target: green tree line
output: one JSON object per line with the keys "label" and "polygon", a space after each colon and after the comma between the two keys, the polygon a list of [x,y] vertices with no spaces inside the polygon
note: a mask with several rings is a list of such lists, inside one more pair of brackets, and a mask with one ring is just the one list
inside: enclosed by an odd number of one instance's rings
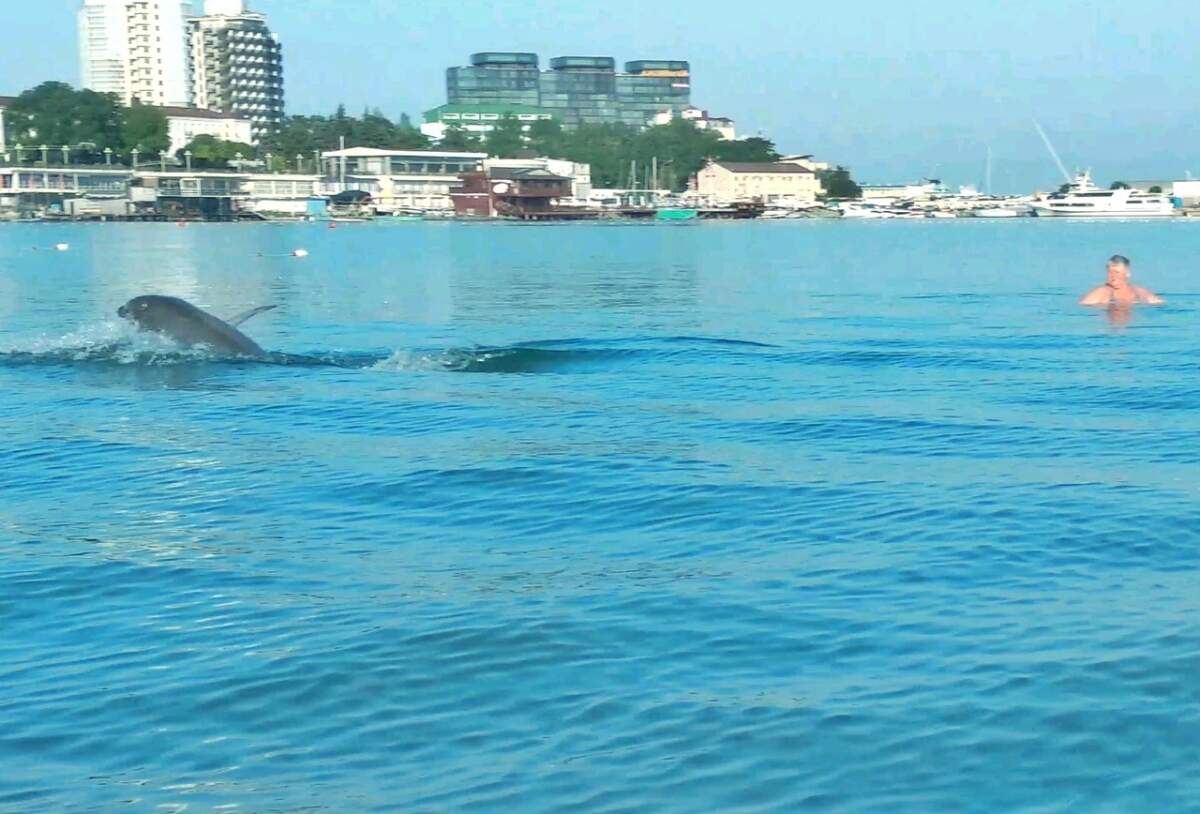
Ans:
{"label": "green tree line", "polygon": [[63,146],[70,147],[72,160],[84,163],[99,163],[105,159],[105,149],[120,159],[129,155],[134,148],[147,157],[156,156],[169,147],[167,119],[159,109],[135,104],[129,108],[121,105],[114,95],[75,89],[63,82],[45,82],[20,94],[6,111],[5,120],[10,145],[35,151],[45,144],[56,152]]}

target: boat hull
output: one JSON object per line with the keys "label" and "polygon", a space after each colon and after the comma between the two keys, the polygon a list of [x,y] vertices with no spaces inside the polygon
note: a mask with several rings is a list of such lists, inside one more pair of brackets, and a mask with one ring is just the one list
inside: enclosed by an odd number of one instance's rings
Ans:
{"label": "boat hull", "polygon": [[1135,220],[1166,218],[1178,216],[1178,211],[1174,209],[1164,210],[1128,212],[1124,211],[1102,211],[1070,212],[1035,206],[1033,210],[1034,214],[1040,217],[1069,218],[1082,219],[1099,219],[1097,218]]}

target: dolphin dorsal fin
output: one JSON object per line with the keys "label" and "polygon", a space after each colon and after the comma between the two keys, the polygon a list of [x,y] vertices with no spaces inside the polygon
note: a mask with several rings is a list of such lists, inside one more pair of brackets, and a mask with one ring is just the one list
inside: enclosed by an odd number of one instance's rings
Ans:
{"label": "dolphin dorsal fin", "polygon": [[230,326],[237,327],[252,317],[260,313],[276,308],[276,305],[267,305],[254,308],[238,314],[227,321]]}

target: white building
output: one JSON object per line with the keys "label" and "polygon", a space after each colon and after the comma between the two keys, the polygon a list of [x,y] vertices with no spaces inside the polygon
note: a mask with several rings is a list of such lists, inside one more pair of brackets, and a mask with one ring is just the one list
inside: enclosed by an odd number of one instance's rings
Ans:
{"label": "white building", "polygon": [[797,204],[810,203],[823,192],[819,179],[813,171],[794,163],[772,162],[709,162],[695,177],[695,192],[717,204],[757,201],[766,204]]}
{"label": "white building", "polygon": [[[736,128],[733,120],[725,117],[712,117],[707,111],[694,107],[686,107],[678,115],[683,119],[692,121],[697,128],[703,130],[711,130],[724,140],[736,140]],[[650,122],[654,125],[667,125],[675,118],[675,112],[668,108],[655,115]]]}
{"label": "white building", "polygon": [[553,120],[553,115],[548,111],[534,106],[511,104],[479,105],[446,104],[425,112],[425,120],[420,127],[422,133],[435,141],[439,141],[444,138],[447,130],[452,127],[458,128],[473,136],[482,137],[496,129],[500,122],[509,117],[517,120],[523,133],[528,134],[535,122]]}
{"label": "white building", "polygon": [[84,0],[78,14],[79,48],[82,86],[96,91],[116,94],[126,106],[136,99],[144,104],[160,106],[188,106],[191,102],[191,76],[185,21],[191,10],[191,0]]}
{"label": "white building", "polygon": [[168,121],[168,131],[171,142],[169,152],[173,155],[188,144],[196,137],[202,135],[209,135],[221,140],[251,144],[253,137],[253,130],[251,120],[235,114],[195,108],[166,107],[161,109]]}
{"label": "white building", "polygon": [[334,194],[358,189],[370,194],[378,209],[392,211],[401,209],[450,211],[454,206],[449,191],[460,184],[460,174],[480,169],[487,155],[483,153],[436,151],[403,151],[356,147],[321,153],[327,179],[321,189],[322,194]]}
{"label": "white building", "polygon": [[252,121],[254,144],[269,133],[284,117],[284,96],[282,47],[277,36],[270,31],[264,15],[251,12],[243,0],[205,0],[203,16],[194,18],[188,23],[195,103],[197,107],[241,115]]}

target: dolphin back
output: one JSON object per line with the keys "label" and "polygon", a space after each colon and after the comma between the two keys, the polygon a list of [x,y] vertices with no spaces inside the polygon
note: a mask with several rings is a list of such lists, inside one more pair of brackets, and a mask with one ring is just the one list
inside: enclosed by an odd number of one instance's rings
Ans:
{"label": "dolphin back", "polygon": [[261,357],[266,355],[264,350],[251,339],[236,328],[217,317],[180,298],[158,295],[147,295],[132,299],[118,312],[123,316],[133,319],[141,329],[160,333],[185,346],[206,345],[218,351],[234,355]]}

